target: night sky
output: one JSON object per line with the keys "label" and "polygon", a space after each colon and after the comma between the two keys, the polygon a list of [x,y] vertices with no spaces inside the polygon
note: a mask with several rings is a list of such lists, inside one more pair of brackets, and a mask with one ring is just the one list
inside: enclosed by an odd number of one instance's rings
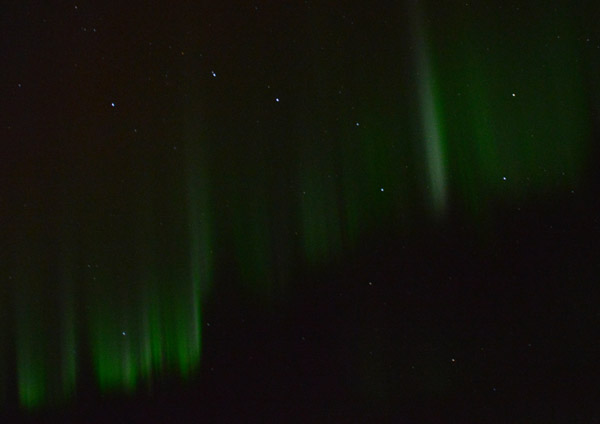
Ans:
{"label": "night sky", "polygon": [[599,420],[600,290],[594,280],[600,273],[600,5],[594,1],[435,0],[369,1],[186,1],[134,3],[96,0],[76,2],[11,1],[1,7],[0,44],[2,63],[0,118],[0,420],[38,422],[357,422],[440,423],[595,422]]}

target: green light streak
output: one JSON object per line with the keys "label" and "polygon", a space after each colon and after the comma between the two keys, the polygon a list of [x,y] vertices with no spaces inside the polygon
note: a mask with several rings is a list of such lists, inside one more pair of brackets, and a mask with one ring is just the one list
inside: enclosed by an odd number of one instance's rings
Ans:
{"label": "green light streak", "polygon": [[43,353],[39,344],[33,337],[36,333],[33,329],[33,323],[27,318],[22,317],[19,319],[17,343],[17,364],[18,392],[20,405],[28,409],[32,409],[40,407],[44,402],[46,395],[46,370],[43,361]]}
{"label": "green light streak", "polygon": [[128,327],[119,323],[123,318],[122,314],[115,314],[115,309],[104,305],[97,305],[91,316],[91,322],[90,330],[91,338],[90,342],[97,381],[102,393],[117,392],[131,392],[136,388],[137,378],[136,355],[132,352],[130,339],[136,336],[131,332],[123,334],[123,329]]}
{"label": "green light streak", "polygon": [[63,231],[63,242],[61,245],[61,254],[59,259],[62,264],[59,278],[60,302],[60,332],[61,336],[59,345],[60,351],[60,362],[59,366],[60,372],[61,400],[66,401],[72,396],[75,391],[76,387],[77,365],[76,354],[77,345],[75,324],[76,320],[74,308],[75,304],[73,265],[74,261],[72,251],[73,241],[68,231]]}
{"label": "green light streak", "polygon": [[[190,235],[189,264],[190,279],[189,308],[191,317],[187,333],[181,334],[178,345],[182,346],[180,360],[181,374],[186,375],[196,368],[200,360],[201,355],[202,301],[203,297],[208,295],[210,281],[212,280],[212,253],[210,241],[210,231],[211,223],[206,180],[206,175],[202,174],[201,157],[191,141],[188,145],[189,156],[187,168],[188,188],[188,230]],[[190,159],[196,157],[196,162]]]}
{"label": "green light streak", "polygon": [[60,367],[60,377],[62,392],[62,399],[67,400],[71,397],[75,390],[76,386],[77,365],[76,358],[76,350],[77,346],[75,328],[74,302],[73,289],[68,277],[69,283],[64,283],[68,287],[63,287],[62,292],[64,296],[62,309],[61,326],[61,339],[60,346],[61,352],[60,356],[61,360]]}
{"label": "green light streak", "polygon": [[34,274],[34,270],[44,270],[41,261],[35,261],[35,242],[32,241],[28,247],[19,253],[23,264],[15,276],[15,286],[16,356],[16,365],[19,406],[28,409],[36,409],[43,405],[46,398],[51,392],[48,382],[47,355],[50,350],[45,335],[45,326],[49,320],[43,315],[44,300],[43,286],[38,275]]}
{"label": "green light streak", "polygon": [[[95,186],[100,191],[89,195],[92,206],[73,207],[77,202],[65,201],[65,221],[84,223],[77,237],[47,221],[54,206],[51,193],[32,197],[43,210],[37,218],[24,217],[18,235],[15,269],[3,270],[15,278],[1,291],[2,332],[15,334],[14,343],[0,344],[0,366],[16,370],[16,396],[23,410],[65,401],[76,394],[80,369],[90,359],[100,392],[132,392],[166,375],[194,376],[201,362],[203,306],[211,294],[215,245],[233,254],[241,290],[266,298],[294,272],[295,260],[312,265],[329,264],[372,234],[407,230],[409,220],[420,213],[422,197],[435,219],[444,216],[451,202],[484,228],[497,205],[516,207],[536,196],[562,195],[581,182],[590,146],[590,115],[583,73],[597,63],[596,53],[586,66],[578,21],[566,11],[561,17],[542,7],[536,22],[507,20],[512,29],[498,28],[499,19],[481,8],[455,9],[432,2],[426,20],[415,5],[412,13],[416,87],[393,86],[410,93],[396,105],[370,98],[372,86],[353,67],[339,98],[348,91],[350,100],[330,100],[325,93],[333,91],[336,65],[331,60],[331,76],[315,65],[298,115],[299,127],[291,137],[299,147],[284,139],[286,129],[249,136],[246,145],[224,142],[228,153],[209,158],[209,145],[224,140],[205,140],[196,116],[189,117],[182,145],[170,159],[134,146],[135,155],[145,156],[126,171],[121,188]],[[403,115],[415,87],[420,121],[418,135],[411,134],[412,112]],[[10,400],[10,378],[0,371],[0,397]],[[92,358],[80,358],[87,337]],[[421,156],[410,150],[413,142],[423,148]],[[99,258],[100,268],[88,266],[91,257]],[[213,171],[224,168],[226,176],[220,181]],[[60,239],[58,253],[46,251]],[[293,108],[293,99],[276,106]],[[598,86],[596,68],[589,70]],[[151,148],[162,149],[162,144],[154,141]],[[329,53],[318,53],[318,63]],[[281,145],[270,152],[273,142]]]}
{"label": "green light streak", "polygon": [[514,28],[498,28],[497,18],[474,7],[459,14],[452,14],[445,8],[429,10],[433,21],[442,21],[445,25],[432,25],[431,53],[436,59],[439,78],[439,92],[446,143],[448,184],[457,202],[483,226],[498,202],[531,201],[532,197],[560,195],[566,193],[579,182],[589,145],[590,128],[581,69],[581,45],[568,7],[560,17],[548,9],[541,10],[535,22],[510,21]]}
{"label": "green light streak", "polygon": [[418,81],[418,87],[420,103],[420,108],[424,133],[425,155],[427,165],[428,183],[428,189],[431,205],[435,216],[439,218],[446,208],[447,198],[446,169],[445,165],[446,155],[444,144],[444,136],[441,117],[442,112],[438,94],[437,82],[431,60],[429,45],[423,28],[424,24],[417,12],[414,21],[416,46],[417,68],[419,74]]}

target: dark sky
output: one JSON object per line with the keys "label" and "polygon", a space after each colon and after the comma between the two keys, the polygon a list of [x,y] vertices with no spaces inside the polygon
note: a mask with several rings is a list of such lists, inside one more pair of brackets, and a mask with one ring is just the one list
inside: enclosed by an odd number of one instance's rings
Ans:
{"label": "dark sky", "polygon": [[139,7],[129,2],[96,1],[51,3],[11,2],[3,7],[0,38],[3,67],[0,130],[0,410],[7,418],[82,422],[225,419],[252,417],[279,421],[518,422],[592,422],[599,416],[594,401],[598,290],[598,147],[600,136],[600,7],[593,1],[404,1],[396,2],[152,2]]}

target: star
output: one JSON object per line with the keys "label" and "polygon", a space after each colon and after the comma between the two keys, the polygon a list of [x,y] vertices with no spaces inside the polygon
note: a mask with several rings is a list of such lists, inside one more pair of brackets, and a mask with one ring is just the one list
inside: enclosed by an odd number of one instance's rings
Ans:
{"label": "star", "polygon": [[280,100],[277,96],[275,99],[276,102],[279,102]]}
{"label": "star", "polygon": [[113,102],[111,102],[111,107],[115,108],[113,107],[115,107],[115,103]]}
{"label": "star", "polygon": [[212,76],[215,77],[216,77],[216,73],[213,71],[211,71]]}
{"label": "star", "polygon": [[380,191],[383,192],[384,190],[383,186],[381,189],[380,187]]}
{"label": "star", "polygon": [[505,181],[508,179],[506,178],[508,177],[504,176],[501,178]]}

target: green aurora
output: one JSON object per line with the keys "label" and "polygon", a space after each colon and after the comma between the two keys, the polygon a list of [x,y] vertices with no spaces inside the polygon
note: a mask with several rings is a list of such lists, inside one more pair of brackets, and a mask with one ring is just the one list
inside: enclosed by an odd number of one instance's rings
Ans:
{"label": "green aurora", "polygon": [[[40,195],[42,207],[30,206],[16,220],[13,247],[3,252],[2,269],[6,281],[0,292],[2,338],[15,341],[0,346],[0,402],[7,404],[16,398],[22,410],[67,404],[76,396],[81,378],[92,379],[101,393],[134,393],[139,390],[151,390],[154,382],[170,375],[193,379],[201,366],[203,311],[221,274],[235,275],[240,290],[267,306],[286,296],[296,269],[324,266],[355,251],[368,236],[385,232],[400,237],[424,221],[442,223],[449,209],[458,210],[484,232],[496,206],[515,207],[532,199],[563,197],[576,190],[587,176],[592,137],[590,104],[600,99],[600,78],[592,72],[600,63],[587,51],[593,47],[585,39],[599,34],[585,35],[582,8],[563,6],[560,12],[544,6],[527,13],[539,15],[533,23],[507,7],[497,16],[476,5],[456,11],[452,5],[435,7],[431,1],[410,33],[399,30],[398,40],[389,39],[389,56],[402,55],[397,63],[390,58],[373,72],[386,76],[382,86],[360,80],[370,70],[367,64],[355,63],[343,72],[333,65],[337,57],[306,56],[324,71],[306,70],[303,83],[274,106],[282,109],[278,130],[255,130],[253,118],[235,125],[236,113],[219,121],[211,119],[205,103],[218,97],[220,89],[207,87],[228,75],[192,84],[201,107],[186,105],[185,118],[175,117],[171,125],[179,131],[162,129],[148,138],[168,137],[179,153],[158,171],[155,166],[162,154],[154,150],[125,152],[135,169],[124,188],[84,188],[103,176],[102,159],[87,172],[82,185],[68,172],[58,180],[81,197]],[[344,89],[362,100],[354,107],[318,97],[322,87],[332,86],[338,72],[358,75],[347,80]],[[325,36],[325,23],[313,21],[311,39],[318,44]],[[387,19],[403,27],[403,10]],[[251,117],[268,113],[254,110],[241,101]],[[117,185],[126,170],[117,170],[111,180]],[[45,211],[57,207],[61,212],[46,220]],[[99,219],[97,210],[108,212]],[[315,110],[312,104],[326,103]]]}

